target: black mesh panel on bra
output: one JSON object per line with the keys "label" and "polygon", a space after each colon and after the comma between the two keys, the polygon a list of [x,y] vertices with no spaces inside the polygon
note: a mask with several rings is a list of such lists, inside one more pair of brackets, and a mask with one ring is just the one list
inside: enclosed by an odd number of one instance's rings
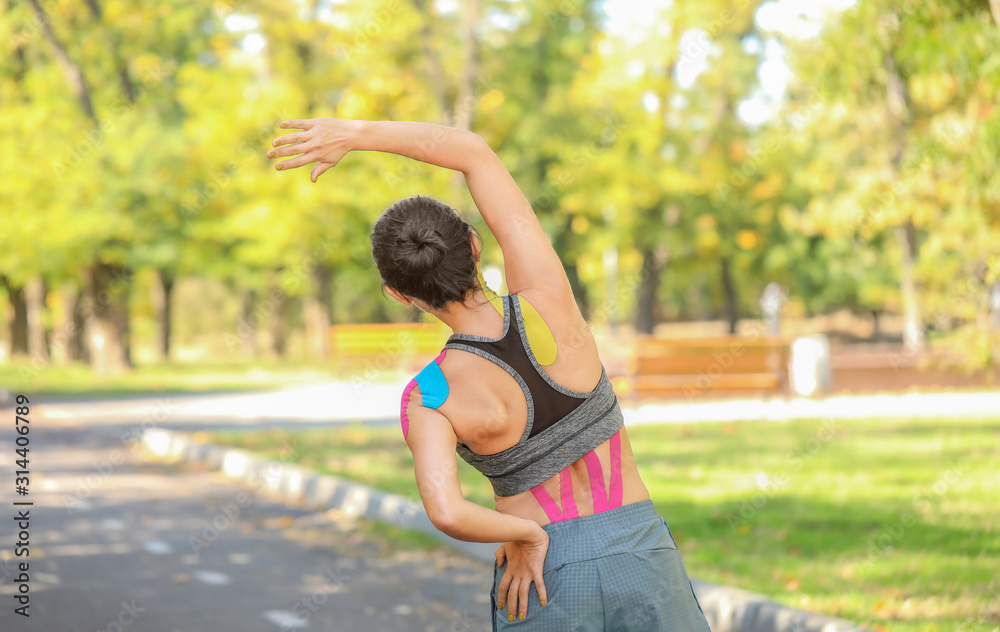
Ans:
{"label": "black mesh panel on bra", "polygon": [[523,343],[513,309],[510,302],[516,299],[505,297],[505,309],[511,310],[509,326],[505,336],[496,342],[460,340],[461,344],[471,346],[490,353],[510,365],[523,379],[532,397],[534,406],[534,419],[529,438],[548,428],[583,403],[585,399],[567,395],[555,389],[540,375],[527,354],[527,344]]}

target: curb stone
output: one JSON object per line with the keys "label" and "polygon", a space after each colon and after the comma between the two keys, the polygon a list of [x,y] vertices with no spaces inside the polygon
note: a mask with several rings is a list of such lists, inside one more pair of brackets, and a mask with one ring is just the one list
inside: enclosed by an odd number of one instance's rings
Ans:
{"label": "curb stone", "polygon": [[197,463],[266,490],[271,495],[287,502],[305,502],[313,506],[339,510],[350,517],[371,519],[404,528],[419,530],[432,536],[477,560],[494,561],[495,545],[487,543],[472,543],[452,539],[434,527],[420,502],[332,475],[320,474],[292,463],[265,457],[249,451],[202,442],[188,433],[159,429],[150,429],[143,433],[141,443],[154,458]]}
{"label": "curb stone", "polygon": [[[254,485],[265,487],[270,494],[289,502],[305,502],[315,506],[339,510],[348,516],[361,517],[427,533],[474,559],[489,562],[494,562],[495,544],[464,542],[447,536],[434,527],[420,502],[401,495],[386,492],[336,476],[321,474],[287,462],[266,458],[252,452],[198,441],[191,434],[161,429],[150,429],[143,433],[141,443],[152,458],[198,463]],[[866,628],[861,628],[842,620],[790,608],[771,601],[765,596],[736,588],[692,580],[692,585],[713,632],[871,632]]]}
{"label": "curb stone", "polygon": [[691,580],[696,594],[713,632],[870,632],[870,628],[862,628],[843,620],[787,607],[772,601],[766,596],[737,588],[712,584],[696,580]]}

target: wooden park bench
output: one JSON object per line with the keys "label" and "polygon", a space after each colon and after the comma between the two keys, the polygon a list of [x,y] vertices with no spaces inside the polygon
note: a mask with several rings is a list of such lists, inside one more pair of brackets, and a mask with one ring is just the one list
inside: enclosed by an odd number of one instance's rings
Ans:
{"label": "wooden park bench", "polygon": [[331,358],[338,364],[344,366],[372,366],[383,370],[420,367],[430,361],[440,352],[447,340],[450,330],[443,325],[428,323],[405,323],[401,324],[340,324],[331,326]]}
{"label": "wooden park bench", "polygon": [[787,394],[790,341],[784,338],[767,336],[747,337],[736,336],[700,339],[681,339],[652,336],[639,336],[630,371],[632,394],[639,398],[688,398]]}

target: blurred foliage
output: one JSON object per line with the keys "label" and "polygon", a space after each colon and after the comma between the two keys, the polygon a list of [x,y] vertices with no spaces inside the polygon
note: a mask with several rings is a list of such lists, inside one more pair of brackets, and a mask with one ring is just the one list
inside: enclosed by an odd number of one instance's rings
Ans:
{"label": "blurred foliage", "polygon": [[[417,193],[435,196],[459,209],[488,235],[458,175],[395,155],[352,154],[314,186],[304,172],[277,176],[264,153],[283,119],[324,116],[427,121],[467,126],[495,147],[538,212],[592,321],[651,325],[667,319],[755,318],[764,285],[779,282],[805,316],[838,310],[898,314],[906,310],[898,227],[913,225],[913,293],[924,332],[951,340],[979,366],[996,364],[999,335],[988,297],[1000,270],[1000,183],[995,174],[1000,148],[1000,31],[985,2],[866,0],[827,17],[818,36],[800,37],[761,28],[758,0],[677,2],[623,35],[606,29],[602,7],[594,0],[481,0],[461,4],[412,0],[318,2],[163,2],[146,5],[105,0],[82,3],[0,0],[0,174],[0,270],[14,328],[27,319],[17,307],[19,289],[40,277],[48,293],[41,320],[56,345],[71,319],[61,311],[76,291],[100,302],[102,287],[89,281],[97,264],[109,266],[125,288],[149,291],[161,279],[209,278],[243,301],[219,335],[262,327],[276,319],[295,329],[339,321],[405,320],[411,315],[386,303],[371,263],[368,236],[373,219],[394,201]],[[761,99],[766,50],[777,50],[792,70],[784,97],[767,102],[771,116],[751,124],[738,114],[751,98]],[[131,296],[128,315],[149,322],[165,318],[148,298]],[[484,263],[500,264],[499,249],[488,241]],[[127,323],[115,322],[117,335],[129,336]],[[174,308],[172,319],[195,318]],[[314,320],[317,304],[328,315]]]}

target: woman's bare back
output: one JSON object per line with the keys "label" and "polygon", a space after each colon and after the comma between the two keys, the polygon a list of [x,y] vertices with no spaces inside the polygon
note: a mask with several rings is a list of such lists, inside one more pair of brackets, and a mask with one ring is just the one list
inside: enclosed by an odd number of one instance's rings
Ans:
{"label": "woman's bare back", "polygon": [[[524,433],[528,415],[527,403],[521,386],[504,368],[477,354],[452,349],[439,364],[449,384],[449,397],[438,409],[451,423],[460,442],[477,454],[488,455],[500,453],[517,445]],[[577,310],[560,310],[537,293],[522,292],[521,296],[536,310],[551,332],[557,351],[555,360],[542,369],[555,383],[574,391],[589,393],[598,385],[602,375],[602,366],[593,336]],[[649,495],[638,474],[627,434],[623,427],[620,434],[620,462],[624,505],[648,499]],[[497,511],[530,519],[541,525],[549,523],[550,519],[531,490],[512,496],[494,496]],[[591,476],[583,458],[568,466],[578,516],[595,513]],[[504,333],[504,317],[491,308],[483,311],[483,329],[471,333],[493,339],[499,339]],[[594,449],[600,461],[606,490],[611,488],[611,439]],[[561,498],[559,476],[543,483],[543,487],[554,500]]]}

